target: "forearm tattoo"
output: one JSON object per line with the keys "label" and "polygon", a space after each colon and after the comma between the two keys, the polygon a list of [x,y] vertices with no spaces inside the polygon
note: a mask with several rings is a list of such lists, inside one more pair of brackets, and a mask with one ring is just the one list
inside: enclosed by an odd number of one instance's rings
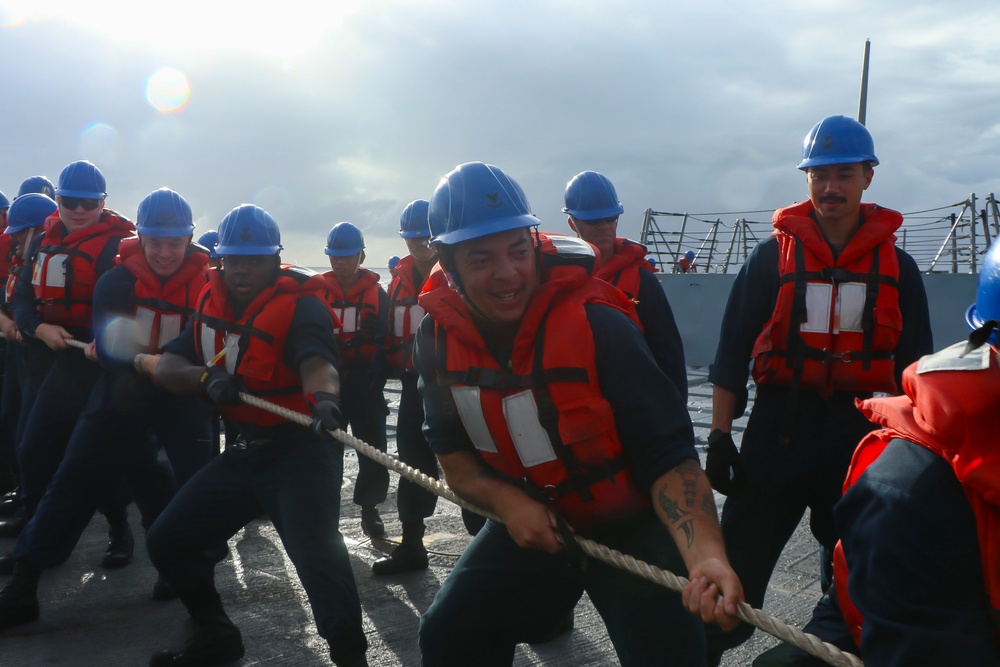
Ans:
{"label": "forearm tattoo", "polygon": [[661,488],[657,500],[662,510],[669,520],[675,529],[679,529],[683,531],[685,535],[688,548],[692,547],[694,539],[694,518],[689,511],[684,510],[678,503],[667,495],[667,486],[665,483]]}

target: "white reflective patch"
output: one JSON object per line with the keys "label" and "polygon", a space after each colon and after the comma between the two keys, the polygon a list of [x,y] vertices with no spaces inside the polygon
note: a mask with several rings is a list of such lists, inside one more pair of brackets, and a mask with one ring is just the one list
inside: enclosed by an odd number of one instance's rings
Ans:
{"label": "white reflective patch", "polygon": [[862,316],[866,300],[867,286],[863,283],[849,282],[838,285],[838,289],[834,327],[834,334],[840,331],[851,332],[862,332]]}
{"label": "white reflective patch", "polygon": [[579,238],[564,235],[548,234],[549,239],[559,255],[570,255],[596,257],[593,248],[586,242]]}
{"label": "white reflective patch", "polygon": [[480,399],[480,391],[478,387],[469,386],[452,387],[452,395],[461,420],[467,433],[478,450],[494,453],[499,452],[487,426]]}
{"label": "white reflective patch", "polygon": [[223,336],[223,346],[226,351],[226,355],[224,359],[226,370],[231,374],[235,373],[236,366],[238,361],[239,353],[239,349],[240,335],[235,333],[230,333]]}
{"label": "white reflective patch", "polygon": [[355,333],[358,329],[358,308],[352,306],[344,309],[342,317],[340,318],[343,325],[343,333]]}
{"label": "white reflective patch", "polygon": [[32,285],[41,285],[42,283],[41,278],[48,254],[39,252],[33,265],[32,278]]}
{"label": "white reflective patch", "polygon": [[937,371],[977,371],[989,369],[992,350],[991,345],[983,345],[961,357],[966,347],[967,343],[963,341],[952,345],[934,354],[926,355],[919,360],[916,373],[920,374]]}
{"label": "white reflective patch", "polygon": [[420,324],[426,312],[424,308],[418,305],[413,305],[410,309],[410,327],[409,335],[415,335]]}
{"label": "white reflective patch", "polygon": [[801,325],[800,332],[820,332],[825,333],[830,331],[830,317],[833,285],[825,283],[807,283],[806,296],[807,321]]}
{"label": "white reflective patch", "polygon": [[[333,313],[336,317],[337,321],[343,322],[343,309],[336,308],[332,308]],[[342,329],[341,327],[334,327],[334,334],[338,334],[341,333]]]}
{"label": "white reflective patch", "polygon": [[158,348],[162,350],[165,345],[179,335],[181,327],[181,316],[177,314],[163,314],[160,319],[160,330],[158,344]]}
{"label": "white reflective patch", "polygon": [[509,432],[522,463],[526,468],[557,459],[556,454],[547,433],[540,423],[537,406],[533,394],[530,390],[526,390],[503,398],[503,409]]}
{"label": "white reflective patch", "polygon": [[395,306],[392,314],[393,318],[393,336],[399,338],[403,337],[404,333],[406,306]]}
{"label": "white reflective patch", "polygon": [[[47,255],[42,263],[44,265],[43,272],[45,285],[52,287],[65,287],[66,281],[66,263],[68,260],[68,256],[64,254]],[[36,266],[40,263],[36,259]],[[39,282],[32,280],[37,284]]]}
{"label": "white reflective patch", "polygon": [[135,318],[134,340],[138,344],[144,347],[148,346],[151,341],[152,331],[156,316],[155,312],[147,308],[142,307],[138,307],[136,311]]}
{"label": "white reflective patch", "polygon": [[201,346],[203,359],[201,360],[206,364],[212,360],[218,352],[216,348],[216,330],[207,326],[201,326],[200,330]]}

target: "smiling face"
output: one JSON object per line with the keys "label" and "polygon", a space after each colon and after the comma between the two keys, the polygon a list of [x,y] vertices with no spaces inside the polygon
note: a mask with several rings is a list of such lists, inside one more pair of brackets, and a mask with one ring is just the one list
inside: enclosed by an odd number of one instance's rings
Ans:
{"label": "smiling face", "polygon": [[183,262],[191,240],[191,236],[177,237],[144,237],[140,235],[140,240],[146,261],[154,273],[159,277],[165,279],[170,277],[179,269]]}
{"label": "smiling face", "polygon": [[91,226],[99,221],[103,212],[105,203],[103,199],[86,199],[70,197],[57,196],[56,199],[59,205],[58,209],[60,218],[70,233]]}
{"label": "smiling face", "polygon": [[461,242],[455,246],[453,264],[462,286],[465,298],[474,305],[483,324],[506,329],[517,326],[538,286],[539,281],[534,244],[528,228],[519,228]]}

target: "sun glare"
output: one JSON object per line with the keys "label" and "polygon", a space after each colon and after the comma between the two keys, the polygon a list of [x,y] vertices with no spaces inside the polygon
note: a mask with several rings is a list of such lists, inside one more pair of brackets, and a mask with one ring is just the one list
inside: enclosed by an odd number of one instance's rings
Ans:
{"label": "sun glare", "polygon": [[336,29],[350,16],[362,7],[362,0],[337,0],[327,3],[316,3],[309,0],[288,0],[266,4],[180,0],[168,3],[127,3],[118,1],[94,0],[84,3],[66,0],[52,0],[48,2],[4,2],[0,10],[0,26],[14,28],[32,21],[51,21],[102,32],[110,37],[141,43],[153,48],[193,53],[226,50],[247,51],[288,58],[300,57],[314,47],[325,34]]}

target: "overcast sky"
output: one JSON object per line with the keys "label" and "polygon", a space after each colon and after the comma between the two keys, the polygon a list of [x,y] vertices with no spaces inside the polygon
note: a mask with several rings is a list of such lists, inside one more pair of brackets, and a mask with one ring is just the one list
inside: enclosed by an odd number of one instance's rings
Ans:
{"label": "overcast sky", "polygon": [[177,190],[193,205],[199,233],[214,227],[232,207],[247,201],[267,208],[281,226],[286,261],[323,266],[326,233],[339,220],[355,222],[366,234],[369,266],[383,266],[389,255],[406,251],[397,233],[400,210],[412,199],[429,198],[440,177],[462,162],[480,160],[500,166],[521,184],[544,230],[566,231],[562,197],[566,181],[585,168],[603,172],[615,182],[625,207],[620,233],[638,238],[644,210],[709,212],[771,209],[805,198],[804,178],[796,169],[805,132],[826,114],[856,115],[864,40],[872,39],[868,121],[881,163],[867,199],[905,212],[937,207],[1000,189],[1000,5],[994,0],[782,0],[677,2],[669,0],[366,1],[321,3],[292,0],[271,3],[55,1],[16,3],[0,1],[0,82],[5,93],[0,122],[0,189],[11,198],[23,178],[42,173],[55,181],[63,166],[81,157],[97,164],[108,178],[108,205],[132,217],[142,196],[163,185]]}

